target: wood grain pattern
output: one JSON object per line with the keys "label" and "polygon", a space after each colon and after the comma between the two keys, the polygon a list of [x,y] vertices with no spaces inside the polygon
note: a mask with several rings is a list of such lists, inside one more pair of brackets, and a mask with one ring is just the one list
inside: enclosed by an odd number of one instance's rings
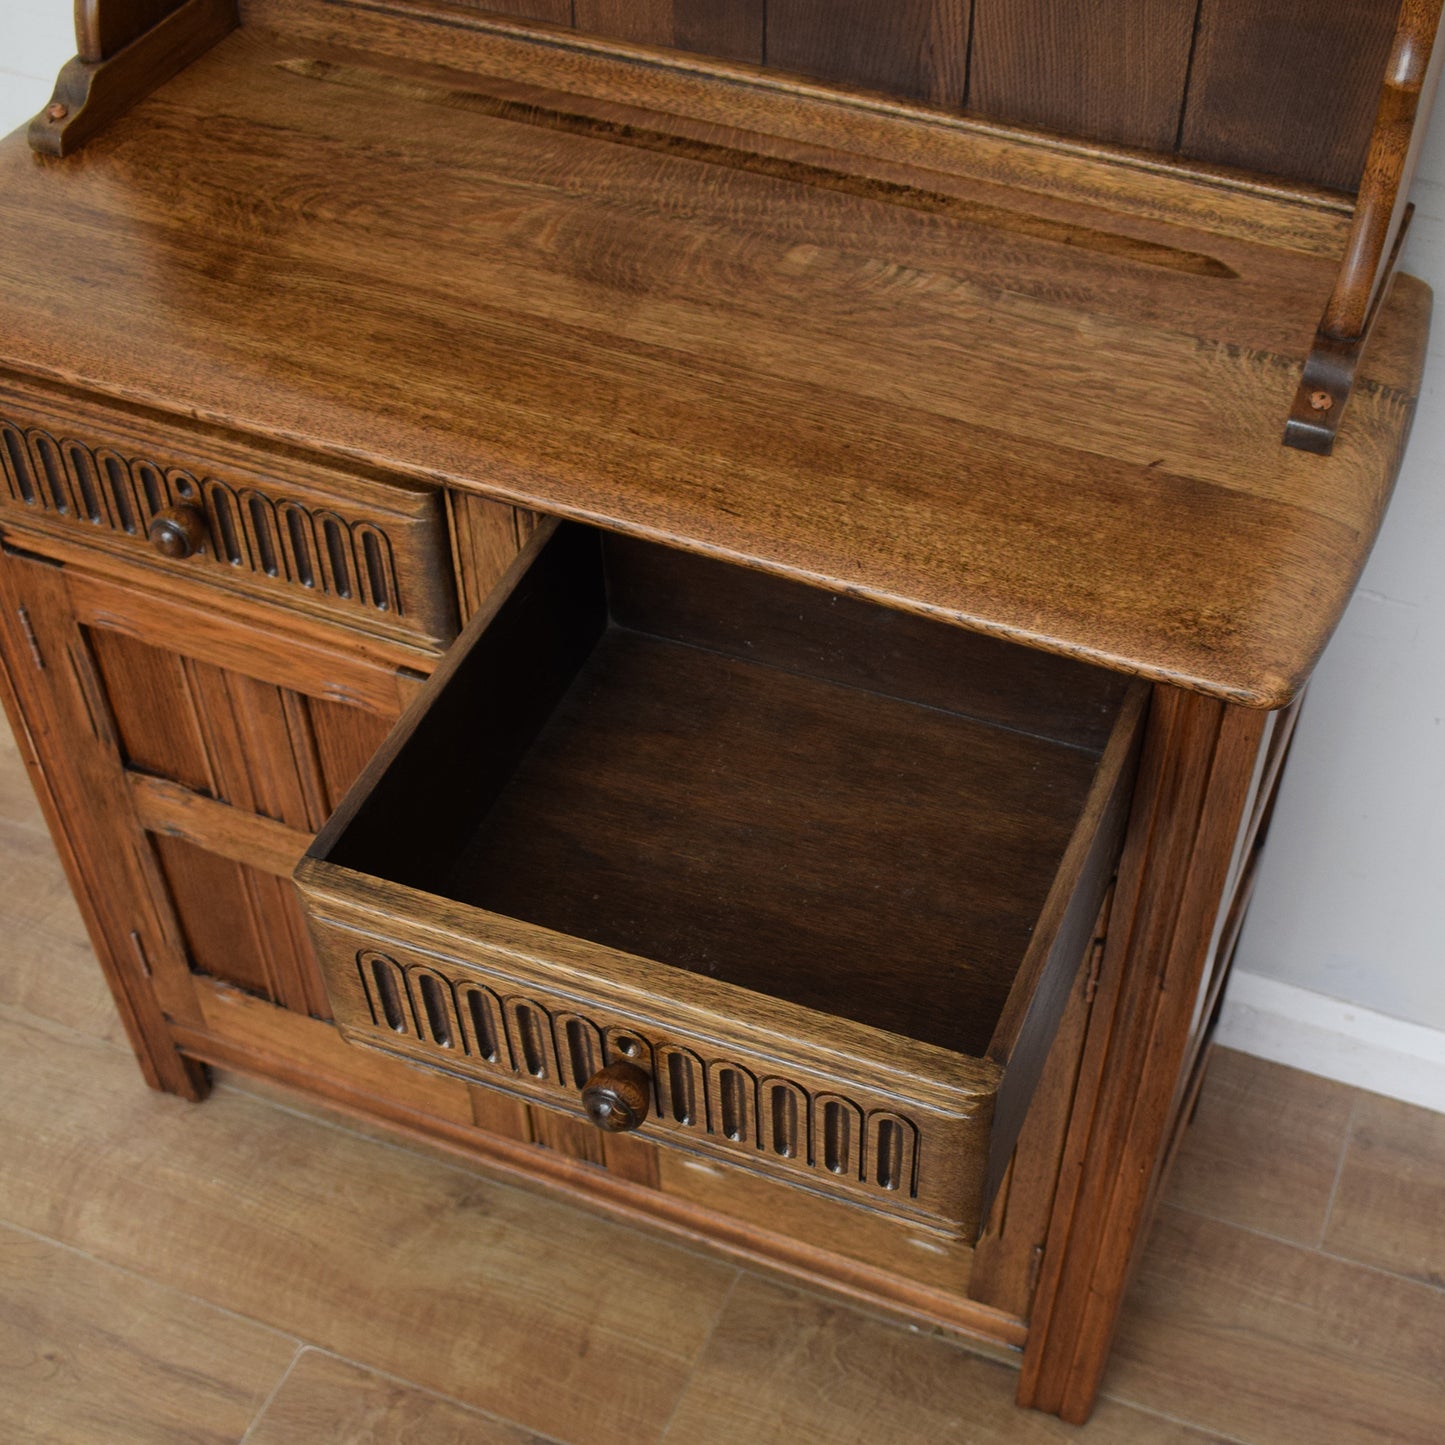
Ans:
{"label": "wood grain pattern", "polygon": [[31,148],[42,155],[70,155],[237,26],[237,0],[185,0],[178,4],[147,4],[145,0],[137,0],[125,27],[108,36],[103,27],[84,24],[84,10],[77,28],[81,46],[96,56],[94,61],[77,57],[60,70],[49,106],[31,122],[27,134]]}
{"label": "wood grain pattern", "polygon": [[[0,1005],[20,1009],[126,1048],[125,1036],[65,876],[46,833],[0,818],[0,853],[4,858],[5,967],[0,972]],[[24,779],[17,768],[5,768],[13,759],[6,749],[7,732],[0,726],[0,768],[25,787]]]}
{"label": "wood grain pattern", "polygon": [[172,950],[173,932],[159,903],[161,884],[131,814],[118,761],[118,742],[104,705],[104,693],[83,638],[78,636],[68,581],[62,570],[8,551],[0,568],[0,696],[34,762],[31,776],[119,1012],[146,1079],[152,1085],[192,1099],[203,1097],[208,1085],[202,1068],[176,1050],[168,1019],[196,1016],[183,971],[155,969]]}
{"label": "wood grain pattern", "polygon": [[1103,957],[1099,1002],[1091,1018],[1035,1302],[1020,1384],[1020,1400],[1078,1423],[1087,1418],[1103,1371],[1123,1295],[1159,1181],[1200,1043],[1202,1005],[1211,983],[1224,895],[1242,831],[1250,824],[1266,717],[1165,689],[1156,689]]}
{"label": "wood grain pattern", "polygon": [[1445,1285],[1445,1242],[1441,1229],[1441,1192],[1445,1185],[1445,1116],[1398,1101],[1366,1094],[1356,1102],[1323,1245],[1329,1252],[1437,1286]]}
{"label": "wood grain pattern", "polygon": [[1314,1445],[1324,1437],[1341,1445],[1361,1445],[1384,1438],[1406,1445],[1428,1445],[1436,1439],[1445,1405],[1445,1293],[1169,1208],[1162,1211],[1153,1232],[1131,1309],[1120,1334],[1109,1386],[1144,1407],[1165,1408],[1186,1389],[1193,1400],[1191,1417],[1218,1434],[1269,1439],[1283,1445]]}
{"label": "wood grain pattern", "polygon": [[[882,1439],[926,1440],[937,1445],[966,1445],[984,1439],[1038,1442],[1066,1439],[1056,1421],[1019,1414],[1012,1402],[1013,1372],[1000,1364],[973,1356],[942,1340],[918,1338],[881,1322],[862,1322],[825,1303],[745,1276],[731,1297],[663,1440],[674,1445],[731,1445],[742,1438],[760,1445],[790,1445],[801,1440],[827,1440],[832,1445],[868,1445]],[[1095,1424],[1099,1439],[1124,1445],[1206,1445],[1204,1434],[1110,1400],[1101,1405]]]}
{"label": "wood grain pattern", "polygon": [[[0,1026],[7,1066],[7,1123],[16,1161],[0,1179],[0,1216],[232,1312],[269,1318],[275,1328],[555,1437],[587,1435],[602,1445],[623,1444],[660,1433],[733,1276],[732,1269],[443,1164],[387,1148],[337,1129],[307,1124],[234,1093],[217,1093],[203,1119],[137,1086],[131,1062],[109,1047],[4,1018]],[[82,1181],[108,1202],[104,1210],[70,1209]],[[296,1230],[287,1221],[324,1212],[327,1228]],[[154,1223],[164,1217],[167,1248],[158,1250]],[[99,1144],[101,1118],[110,1143]],[[109,1104],[96,1110],[97,1089]]]}
{"label": "wood grain pattern", "polygon": [[246,1445],[296,1445],[328,1439],[353,1445],[397,1445],[410,1441],[432,1445],[543,1445],[542,1439],[530,1432],[310,1348],[301,1353],[273,1400],[269,1401],[248,1432]]}
{"label": "wood grain pattern", "polygon": [[[1331,0],[1302,11],[1289,0],[1201,0],[1196,48],[1180,136],[1182,154],[1311,181],[1348,190],[1358,184],[1399,6],[1398,0]],[[1322,103],[1327,96],[1331,120],[1321,122]]]}
{"label": "wood grain pattern", "polygon": [[1098,0],[1063,7],[1044,0],[976,0],[968,95],[970,109],[1000,119],[1072,135],[1161,151],[1174,150],[1190,63],[1197,0]]}
{"label": "wood grain pattern", "polygon": [[[278,601],[435,650],[456,635],[455,603],[445,568],[445,520],[438,492],[368,475],[315,467],[291,451],[260,453],[245,442],[196,427],[164,426],[17,381],[0,388],[0,503],[19,526],[73,537],[135,563],[172,567],[175,577]],[[167,557],[149,534],[156,522],[178,512],[190,514],[194,547]]]}
{"label": "wood grain pattern", "polygon": [[[938,614],[977,628],[1258,704],[1277,705],[1298,685],[1348,595],[1395,463],[1422,347],[1421,292],[1397,286],[1342,453],[1323,463],[1280,455],[1277,431],[1288,368],[1328,282],[1328,265],[1195,232],[1186,247],[1235,271],[1225,310],[1219,275],[1200,278],[939,217],[596,139],[512,125],[469,109],[465,87],[402,76],[401,114],[449,117],[429,163],[448,174],[447,199],[413,167],[390,171],[369,88],[277,68],[278,56],[245,35],[230,38],[105,145],[60,201],[34,173],[1,158],[10,226],[42,205],[58,238],[43,252],[6,243],[5,355],[164,405],[178,397],[242,430],[293,438],[532,507],[589,517]],[[164,318],[127,278],[143,262],[126,238],[144,232],[146,273],[184,236],[224,254],[233,215],[214,178],[246,174],[255,154],[242,122],[197,165],[181,145],[188,106],[262,110],[300,185],[334,193],[338,218],[385,173],[395,239],[351,251],[343,220],[279,217],[264,287],[239,292],[182,266]],[[108,223],[117,243],[82,264],[107,278],[104,319],[61,326],[78,258],[61,214],[110,168],[129,173],[142,151],[145,166],[84,204],[132,210]],[[477,318],[460,348],[418,295],[413,238],[424,233],[454,300]],[[310,309],[293,288],[314,267],[331,278],[336,304]],[[692,197],[685,226],[656,211],[660,184]],[[305,383],[278,398],[276,336]],[[562,159],[591,197],[561,196],[547,180]],[[554,270],[540,278],[532,233],[556,237]],[[1133,226],[1103,209],[1081,231],[1116,236]],[[501,186],[528,197],[527,218],[486,201]],[[878,287],[899,263],[933,280]],[[957,345],[967,336],[971,386],[956,386]],[[119,360],[139,351],[155,361],[138,377]],[[462,239],[455,230],[458,203],[475,219]],[[851,252],[865,213],[868,258]],[[1228,408],[1199,407],[1197,397],[1229,395]],[[1174,559],[1166,585],[1150,556]],[[1099,405],[1097,377],[1109,377],[1110,405]],[[1033,545],[1043,521],[1059,546]],[[1061,297],[1060,266],[1075,274]]]}
{"label": "wood grain pattern", "polygon": [[297,1346],[290,1338],[44,1240],[0,1226],[0,1346],[6,1366],[0,1373],[0,1415],[13,1439],[57,1445],[86,1445],[102,1439],[112,1445],[233,1445],[285,1372]]}
{"label": "wood grain pattern", "polygon": [[768,65],[810,76],[907,96],[946,108],[961,107],[966,86],[971,0],[902,0],[882,7],[863,0],[769,0],[766,15],[766,54]]}
{"label": "wood grain pattern", "polygon": [[[1049,196],[1104,204],[1109,210],[1201,225],[1212,231],[1336,258],[1350,215],[1347,200],[1311,193],[1302,205],[1278,205],[1295,187],[1264,184],[1206,166],[1172,167],[1120,157],[1095,145],[1064,143],[1041,147],[1033,136],[947,116],[907,102],[856,101],[833,89],[725,66],[726,86],[693,65],[659,65],[656,58],[582,39],[572,45],[553,34],[546,49],[480,18],[470,27],[452,6],[448,9],[448,63],[472,76],[507,77],[522,85],[564,89],[576,104],[620,118],[631,106],[664,113],[716,141],[720,134],[738,137],[740,146],[765,155],[798,155],[801,149],[844,147],[852,169],[872,174],[893,164],[989,181],[1023,192],[1038,206]],[[314,0],[248,0],[252,23],[288,34],[294,44],[367,53],[374,58],[435,64],[435,32],[421,16],[338,9]],[[433,0],[406,0],[408,10],[428,12]]]}
{"label": "wood grain pattern", "polygon": [[1197,1213],[1306,1246],[1315,1246],[1323,1235],[1350,1121],[1353,1095],[1345,1086],[1229,1050],[1215,1048],[1199,1103],[1173,1168],[1166,1198]]}
{"label": "wood grain pattern", "polygon": [[108,57],[144,33],[180,6],[183,0],[78,0],[74,8],[79,58],[88,62],[97,62]]}
{"label": "wood grain pattern", "polygon": [[573,15],[577,30],[650,45],[675,47],[712,56],[761,64],[764,50],[764,0],[574,0]]}

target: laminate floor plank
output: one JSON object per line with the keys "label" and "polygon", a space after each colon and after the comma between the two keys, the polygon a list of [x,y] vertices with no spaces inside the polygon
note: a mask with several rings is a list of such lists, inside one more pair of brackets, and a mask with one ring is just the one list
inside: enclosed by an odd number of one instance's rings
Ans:
{"label": "laminate floor plank", "polygon": [[244,1445],[318,1445],[322,1442],[342,1442],[346,1445],[543,1445],[546,1438],[321,1352],[307,1349],[299,1356],[288,1376],[247,1433]]}
{"label": "laminate floor plank", "polygon": [[1159,1213],[1119,1331],[1104,1387],[1111,1398],[1184,1415],[1204,1428],[1256,1445],[1360,1445],[1388,1440],[1393,1445],[1438,1445],[1445,1416],[1445,1292],[1166,1206]]}
{"label": "laminate floor plank", "polygon": [[746,1275],[732,1295],[663,1439],[666,1445],[795,1445],[802,1441],[842,1445],[874,1445],[881,1441],[916,1441],[936,1445],[1095,1440],[1111,1445],[1198,1445],[1217,1438],[1113,1401],[1101,1401],[1089,1425],[1080,1431],[1050,1416],[1018,1410],[1013,1402],[1016,1373],[946,1340],[921,1334]]}
{"label": "laminate floor plank", "polygon": [[1315,1247],[1323,1234],[1356,1094],[1348,1086],[1227,1049],[1214,1050],[1195,1117],[1185,1135],[1165,1197],[1171,1202],[1214,1219]]}
{"label": "laminate floor plank", "polygon": [[0,712],[0,821],[21,825],[44,834],[45,824],[19,752],[18,745],[6,718]]}
{"label": "laminate floor plank", "polygon": [[4,957],[0,972],[0,1003],[67,1025],[89,1036],[125,1047],[126,1037],[49,836],[19,823],[0,818],[0,873],[5,897],[0,909],[0,927],[4,940]]}
{"label": "laminate floor plank", "polygon": [[1445,1115],[1381,1096],[1362,1095],[1357,1106],[1324,1243],[1329,1252],[1445,1288]]}
{"label": "laminate floor plank", "polygon": [[0,1439],[33,1445],[234,1445],[284,1374],[297,1351],[297,1342],[277,1331],[238,1318],[42,1239],[0,1226]]}
{"label": "laminate floor plank", "polygon": [[7,1148],[0,1172],[0,1217],[357,1361],[558,1437],[601,1445],[655,1438],[674,1406],[735,1274],[731,1268],[459,1169],[290,1114],[229,1090],[199,1108],[147,1091],[123,1052],[25,1014],[0,1010],[0,1059],[5,1059]]}

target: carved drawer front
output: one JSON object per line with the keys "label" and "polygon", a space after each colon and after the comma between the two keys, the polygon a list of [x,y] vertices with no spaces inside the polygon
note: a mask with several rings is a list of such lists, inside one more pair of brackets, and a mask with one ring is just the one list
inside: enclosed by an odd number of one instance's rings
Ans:
{"label": "carved drawer front", "polygon": [[326,615],[374,633],[432,645],[448,644],[457,630],[444,509],[439,492],[415,484],[339,471],[286,452],[264,452],[222,437],[71,401],[31,397],[0,387],[0,516],[139,558],[190,577]]}
{"label": "carved drawer front", "polygon": [[1006,1166],[1118,856],[1145,691],[1112,675],[802,585],[572,524],[544,525],[327,825],[296,873],[338,1025],[348,1040],[681,1148],[959,1236],[972,1238]]}

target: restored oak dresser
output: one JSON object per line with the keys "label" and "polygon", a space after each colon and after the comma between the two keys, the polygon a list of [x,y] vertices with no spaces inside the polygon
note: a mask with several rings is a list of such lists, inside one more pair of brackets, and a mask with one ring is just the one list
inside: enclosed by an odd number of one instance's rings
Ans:
{"label": "restored oak dresser", "polygon": [[210,1065],[250,1072],[598,1208],[921,1322],[1022,1352],[1019,1401],[1079,1421],[1090,1411],[1133,1260],[1194,1093],[1306,678],[1347,602],[1389,499],[1419,388],[1431,297],[1395,269],[1413,157],[1438,65],[1439,0],[1108,0],[1067,8],[1026,0],[492,0],[85,0],[53,104],[0,153],[0,689],[147,1081],[200,1100]]}

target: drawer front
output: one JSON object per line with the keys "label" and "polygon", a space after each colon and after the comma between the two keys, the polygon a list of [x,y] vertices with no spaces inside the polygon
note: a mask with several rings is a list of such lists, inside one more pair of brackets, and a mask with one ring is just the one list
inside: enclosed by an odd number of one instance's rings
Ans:
{"label": "drawer front", "polygon": [[457,618],[443,503],[439,493],[421,486],[341,472],[289,453],[264,451],[222,437],[65,398],[42,396],[9,385],[0,387],[0,515],[214,585],[284,603],[381,635],[440,648],[456,636]]}
{"label": "drawer front", "polygon": [[647,961],[593,953],[596,966],[611,977],[584,975],[562,960],[545,931],[497,918],[495,947],[472,926],[466,936],[445,937],[390,914],[385,923],[374,913],[374,886],[347,887],[339,872],[306,863],[298,876],[337,1025],[349,1041],[581,1115],[583,1087],[600,1068],[622,1061],[640,1065],[651,1078],[650,1106],[640,1136],[769,1175],[888,1214],[966,1236],[976,1231],[997,1074],[985,1064],[962,1070],[946,1066],[929,1079],[876,1053],[843,1026],[823,1018],[816,1034],[788,1019],[789,1037],[701,988],[685,1002],[618,985],[616,981],[646,976]]}

